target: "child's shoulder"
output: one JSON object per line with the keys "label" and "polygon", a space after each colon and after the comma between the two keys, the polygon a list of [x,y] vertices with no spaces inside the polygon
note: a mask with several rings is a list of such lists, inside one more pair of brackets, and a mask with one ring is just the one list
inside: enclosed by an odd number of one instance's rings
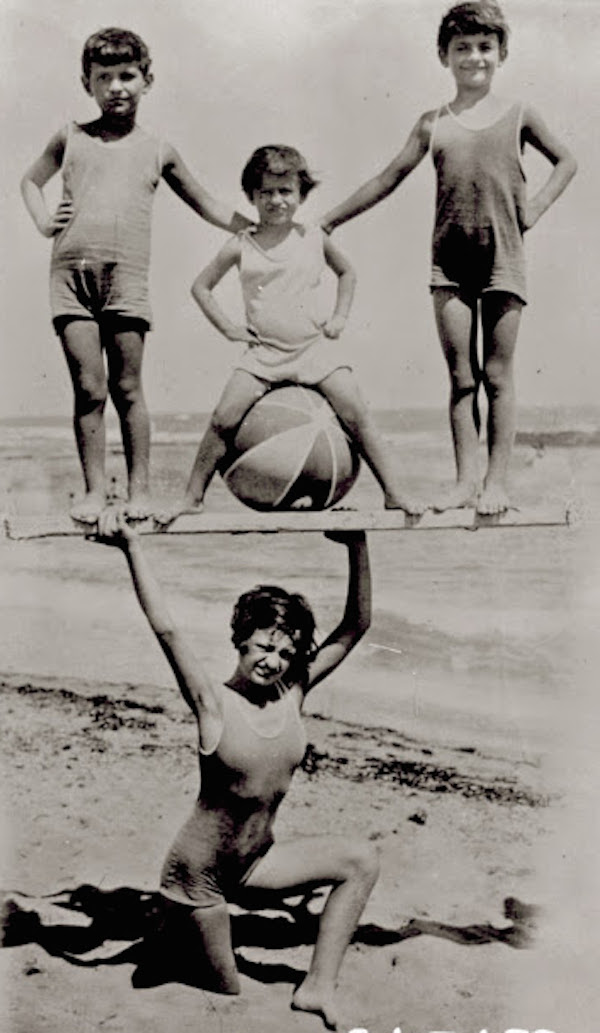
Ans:
{"label": "child's shoulder", "polygon": [[309,221],[296,222],[295,220],[292,224],[291,230],[297,234],[302,239],[314,237],[319,237],[323,236],[323,231],[318,221],[307,220]]}
{"label": "child's shoulder", "polygon": [[418,118],[412,130],[412,134],[425,149],[429,147],[435,125],[445,105],[441,104],[439,107],[425,111]]}
{"label": "child's shoulder", "polygon": [[417,120],[416,124],[416,128],[422,131],[430,130],[441,112],[446,105],[443,103],[435,108],[429,109],[421,114]]}
{"label": "child's shoulder", "polygon": [[50,156],[59,168],[63,161],[69,135],[69,129],[70,123],[66,123],[52,134],[45,147],[44,153]]}
{"label": "child's shoulder", "polygon": [[329,239],[318,221],[310,221],[293,222],[290,231],[290,237],[298,242],[298,247],[313,252],[321,252],[325,249]]}

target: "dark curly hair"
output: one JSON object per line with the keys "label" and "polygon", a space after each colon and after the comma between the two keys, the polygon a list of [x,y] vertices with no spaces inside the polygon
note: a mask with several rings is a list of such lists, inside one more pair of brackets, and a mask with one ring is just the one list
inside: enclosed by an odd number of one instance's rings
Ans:
{"label": "dark curly hair", "polygon": [[464,35],[474,35],[480,33],[495,35],[498,39],[500,56],[503,61],[507,57],[509,28],[502,10],[494,0],[471,0],[454,6],[447,11],[440,24],[437,42],[439,55],[445,56],[451,41],[454,37]]}
{"label": "dark curly hair", "polygon": [[252,201],[254,191],[261,188],[264,174],[281,175],[297,174],[298,179],[300,196],[303,201],[308,194],[318,183],[309,171],[307,163],[303,156],[294,148],[284,145],[266,145],[255,150],[244,168],[241,179],[241,185],[248,199]]}
{"label": "dark curly hair", "polygon": [[108,66],[126,62],[137,64],[145,78],[148,78],[151,62],[149,50],[144,41],[132,31],[114,27],[108,27],[93,34],[89,37],[84,45],[82,56],[82,68],[84,80],[89,80],[92,64],[96,63],[104,66]]}
{"label": "dark curly hair", "polygon": [[290,667],[290,675],[299,679],[303,685],[306,681],[308,667],[316,655],[317,648],[314,640],[315,620],[311,607],[303,596],[297,593],[290,593],[281,587],[266,585],[259,585],[241,595],[235,605],[231,621],[232,643],[238,651],[256,630],[275,627],[289,636],[295,646],[295,654]]}

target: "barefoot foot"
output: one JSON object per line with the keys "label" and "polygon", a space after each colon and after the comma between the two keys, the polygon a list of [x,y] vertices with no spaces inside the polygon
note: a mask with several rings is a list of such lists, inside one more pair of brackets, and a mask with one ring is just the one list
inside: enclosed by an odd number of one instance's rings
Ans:
{"label": "barefoot foot", "polygon": [[291,1004],[291,1009],[315,1014],[321,1017],[327,1029],[338,1030],[338,1018],[334,1000],[334,991],[325,991],[315,986],[311,987],[306,985],[306,979],[296,991],[293,996]]}
{"label": "barefoot foot", "polygon": [[443,512],[450,509],[471,508],[476,506],[479,492],[478,484],[464,483],[459,482],[450,489],[436,497],[431,506],[434,512]]}
{"label": "barefoot foot", "polygon": [[196,515],[202,512],[204,506],[202,501],[195,506],[183,501],[165,506],[156,511],[153,515],[155,524],[158,529],[165,529],[169,526],[181,515],[190,514]]}
{"label": "barefoot foot", "polygon": [[508,495],[503,486],[490,484],[485,486],[477,501],[476,510],[479,515],[495,515],[505,513],[510,507]]}
{"label": "barefoot foot", "polygon": [[100,515],[106,504],[106,498],[104,492],[88,492],[82,499],[72,505],[69,512],[72,519],[76,522],[91,526],[96,524]]}
{"label": "barefoot foot", "polygon": [[412,497],[403,497],[391,495],[386,495],[384,500],[385,510],[403,510],[407,515],[414,516],[420,516],[427,510],[428,506],[423,500]]}
{"label": "barefoot foot", "polygon": [[150,497],[147,493],[131,494],[123,509],[124,514],[129,521],[142,521],[151,518],[154,514],[154,507]]}

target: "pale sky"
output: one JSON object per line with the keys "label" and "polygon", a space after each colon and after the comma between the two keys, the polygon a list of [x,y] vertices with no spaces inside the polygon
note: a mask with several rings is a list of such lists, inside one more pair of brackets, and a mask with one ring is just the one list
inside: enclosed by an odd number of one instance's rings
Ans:
{"label": "pale sky", "polygon": [[[435,43],[439,20],[449,4],[435,0],[169,0],[0,0],[2,135],[6,169],[1,192],[3,239],[2,297],[4,362],[0,406],[3,415],[70,414],[71,389],[61,350],[51,328],[47,294],[50,243],[38,235],[21,201],[18,180],[54,132],[68,121],[95,118],[95,105],[80,86],[80,53],[87,35],[112,23],[142,34],[151,50],[155,83],[139,108],[139,124],[174,144],[198,179],[214,194],[252,215],[238,184],[242,167],[255,146],[273,142],[289,143],[302,150],[321,181],[301,213],[312,220],[380,169],[399,151],[419,113],[452,98],[452,81],[437,59]],[[497,92],[532,103],[579,160],[579,175],[527,239],[530,303],[524,316],[517,354],[517,386],[520,405],[591,403],[598,401],[600,278],[599,204],[600,140],[597,111],[600,82],[600,4],[595,0],[509,0],[503,5],[512,30],[508,60],[498,73]],[[336,241],[354,263],[360,281],[345,339],[368,400],[376,407],[446,406],[446,373],[436,336],[427,285],[434,195],[434,173],[429,157],[389,199],[336,232]],[[148,337],[144,373],[150,412],[208,410],[215,402],[238,350],[209,326],[190,298],[190,282],[225,240],[225,234],[201,220],[161,183],[155,201],[151,287],[154,329]],[[525,162],[532,188],[551,166],[531,154]],[[238,286],[233,275],[221,289],[223,304],[239,306]],[[56,203],[59,176],[46,189]]]}

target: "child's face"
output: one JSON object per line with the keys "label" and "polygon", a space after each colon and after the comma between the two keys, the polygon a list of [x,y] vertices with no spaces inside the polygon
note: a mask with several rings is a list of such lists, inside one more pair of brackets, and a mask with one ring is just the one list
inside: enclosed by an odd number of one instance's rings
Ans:
{"label": "child's face", "polygon": [[299,183],[297,173],[292,173],[280,175],[264,173],[262,180],[261,187],[253,192],[252,201],[258,211],[260,223],[264,225],[285,225],[292,222],[293,217],[301,202]]}
{"label": "child's face", "polygon": [[256,629],[239,649],[238,672],[249,682],[258,686],[269,686],[286,674],[294,658],[296,651],[294,643],[288,634],[277,627],[261,629]]}
{"label": "child's face", "polygon": [[478,34],[460,35],[452,37],[448,46],[447,53],[441,55],[442,64],[450,69],[458,87],[466,88],[479,88],[489,86],[496,70],[501,62],[500,50],[498,37],[492,33],[476,33]]}
{"label": "child's face", "polygon": [[151,77],[144,75],[137,64],[125,61],[121,63],[112,65],[92,64],[88,80],[83,80],[84,86],[89,94],[95,99],[103,114],[124,118],[135,114],[141,97],[151,86]]}

